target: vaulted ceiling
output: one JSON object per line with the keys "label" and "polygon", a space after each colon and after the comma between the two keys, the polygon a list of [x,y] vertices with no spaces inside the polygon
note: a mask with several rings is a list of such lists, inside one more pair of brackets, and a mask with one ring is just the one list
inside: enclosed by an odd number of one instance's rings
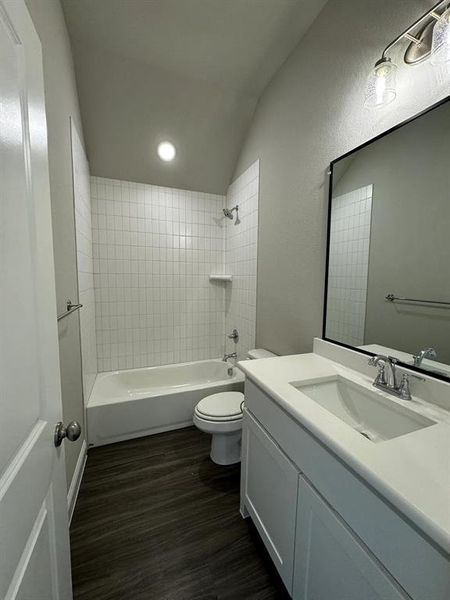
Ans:
{"label": "vaulted ceiling", "polygon": [[[100,176],[223,194],[230,181],[240,148],[260,94],[305,33],[327,0],[62,0],[73,51],[86,145],[92,174]],[[157,143],[164,140],[173,141],[178,154],[172,163],[163,163],[156,154]]]}

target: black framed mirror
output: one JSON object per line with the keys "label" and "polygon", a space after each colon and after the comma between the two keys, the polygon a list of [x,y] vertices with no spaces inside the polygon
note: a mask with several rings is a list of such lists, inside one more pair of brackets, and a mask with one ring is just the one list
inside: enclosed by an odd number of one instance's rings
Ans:
{"label": "black framed mirror", "polygon": [[333,161],[330,167],[327,254],[323,330],[323,339],[369,354],[387,354],[395,357],[405,366],[450,381],[450,96],[437,104]]}

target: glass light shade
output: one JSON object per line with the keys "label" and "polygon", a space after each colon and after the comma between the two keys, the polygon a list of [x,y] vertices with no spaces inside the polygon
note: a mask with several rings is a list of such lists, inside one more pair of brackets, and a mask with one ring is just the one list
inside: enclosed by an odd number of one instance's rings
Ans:
{"label": "glass light shade", "polygon": [[431,63],[434,65],[438,65],[450,61],[450,8],[448,8],[436,23],[433,30],[433,35],[431,53]]}
{"label": "glass light shade", "polygon": [[384,106],[392,102],[396,97],[396,76],[397,66],[387,58],[377,62],[370,74],[367,81],[365,100],[365,106],[369,108],[374,108]]}
{"label": "glass light shade", "polygon": [[169,162],[174,159],[176,154],[176,150],[173,144],[166,141],[159,144],[157,150],[159,157],[164,161]]}

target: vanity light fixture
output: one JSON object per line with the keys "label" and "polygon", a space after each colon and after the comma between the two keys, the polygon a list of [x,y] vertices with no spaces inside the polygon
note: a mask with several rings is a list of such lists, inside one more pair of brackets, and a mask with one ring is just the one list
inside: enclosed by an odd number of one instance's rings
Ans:
{"label": "vanity light fixture", "polygon": [[[386,106],[396,98],[396,75],[397,67],[388,55],[389,51],[401,40],[406,39],[411,42],[406,51],[403,61],[410,66],[426,60],[431,54],[431,64],[440,64],[450,60],[450,0],[442,0],[416,21],[395,39],[386,46],[380,58],[375,64],[368,77],[365,98],[365,107],[372,108]],[[445,9],[441,14],[440,9]],[[412,35],[412,31],[417,32]]]}
{"label": "vanity light fixture", "polygon": [[383,57],[376,62],[374,67],[367,80],[365,106],[370,108],[375,107],[384,106],[392,102],[396,97],[396,77],[397,65],[394,64],[389,57]]}
{"label": "vanity light fixture", "polygon": [[163,161],[168,162],[172,161],[176,155],[176,150],[174,145],[171,142],[165,141],[159,144],[157,149],[158,155]]}
{"label": "vanity light fixture", "polygon": [[431,51],[431,60],[432,64],[437,65],[450,61],[450,8],[447,8],[434,26]]}

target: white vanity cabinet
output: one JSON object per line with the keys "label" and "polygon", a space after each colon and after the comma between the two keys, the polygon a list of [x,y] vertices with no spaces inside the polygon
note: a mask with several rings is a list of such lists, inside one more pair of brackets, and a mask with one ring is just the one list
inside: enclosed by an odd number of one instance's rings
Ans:
{"label": "white vanity cabinet", "polygon": [[242,504],[256,526],[275,565],[288,591],[292,593],[293,564],[296,521],[296,511],[298,484],[298,470],[248,412],[245,416],[245,424],[243,436],[243,457],[245,461],[242,471]]}
{"label": "white vanity cabinet", "polygon": [[450,600],[450,558],[424,535],[294,419],[274,400],[251,381],[246,379],[243,431],[241,496],[241,514],[252,518],[293,600]]}
{"label": "white vanity cabinet", "polygon": [[293,588],[293,598],[301,600],[406,600],[408,597],[370,552],[337,514],[300,474],[295,552],[295,564]]}

